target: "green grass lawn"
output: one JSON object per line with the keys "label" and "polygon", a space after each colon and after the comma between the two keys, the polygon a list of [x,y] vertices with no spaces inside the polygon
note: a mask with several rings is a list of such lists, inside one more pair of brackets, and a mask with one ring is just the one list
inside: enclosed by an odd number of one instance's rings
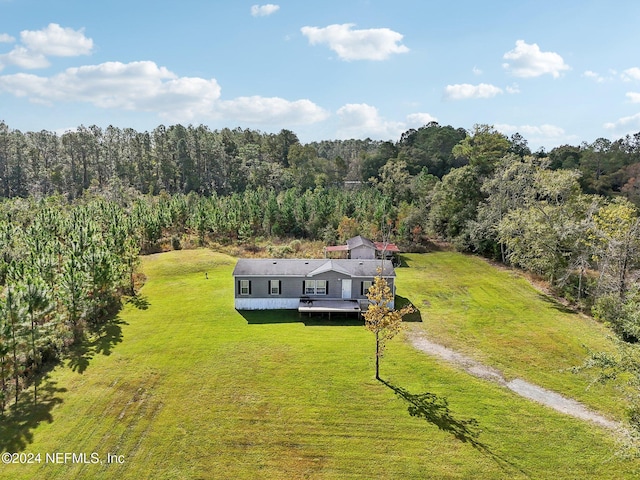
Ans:
{"label": "green grass lawn", "polygon": [[[51,373],[42,386],[42,403],[34,410],[25,399],[22,408],[0,428],[1,449],[41,455],[43,463],[32,465],[0,465],[0,479],[188,479],[411,478],[508,479],[517,478],[565,479],[637,478],[640,465],[615,457],[616,440],[608,431],[524,400],[502,387],[472,377],[413,349],[402,337],[392,341],[380,366],[384,384],[374,380],[374,336],[352,320],[300,320],[294,312],[238,312],[233,309],[233,258],[203,250],[172,252],[143,258],[143,269],[148,278],[135,305],[129,302],[112,325]],[[413,301],[420,309],[424,322],[415,324],[440,341],[500,368],[505,372],[575,396],[612,415],[620,413],[611,397],[598,399],[599,394],[585,393],[586,379],[559,370],[582,360],[581,342],[604,347],[604,332],[595,323],[560,311],[523,281],[471,257],[441,253],[408,256],[409,267],[398,269],[398,294]],[[117,455],[125,463],[79,464],[46,464],[46,452],[96,452],[104,462],[108,454]]]}
{"label": "green grass lawn", "polygon": [[399,289],[398,294],[402,296],[404,291],[419,310],[423,322],[419,324],[433,340],[501,370],[507,379],[521,378],[579,400],[595,409],[618,418],[623,417],[624,407],[621,393],[611,386],[591,385],[595,373],[572,374],[570,368],[584,363],[588,348],[594,351],[613,350],[609,329],[589,317],[571,312],[552,298],[533,288],[528,281],[513,271],[492,267],[483,259],[451,252],[439,252],[426,255],[408,255],[404,256],[407,267],[397,269]]}

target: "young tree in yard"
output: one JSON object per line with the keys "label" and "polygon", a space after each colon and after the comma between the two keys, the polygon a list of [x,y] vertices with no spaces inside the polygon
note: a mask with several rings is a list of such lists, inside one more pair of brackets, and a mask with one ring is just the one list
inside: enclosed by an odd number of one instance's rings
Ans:
{"label": "young tree in yard", "polygon": [[382,271],[380,271],[374,280],[373,285],[368,289],[367,296],[369,303],[368,309],[364,314],[366,328],[375,334],[376,340],[376,379],[380,381],[379,370],[379,360],[383,355],[386,342],[399,333],[402,327],[402,317],[415,311],[412,306],[408,305],[399,310],[395,310],[389,306],[394,299],[393,293],[387,282],[382,276]]}

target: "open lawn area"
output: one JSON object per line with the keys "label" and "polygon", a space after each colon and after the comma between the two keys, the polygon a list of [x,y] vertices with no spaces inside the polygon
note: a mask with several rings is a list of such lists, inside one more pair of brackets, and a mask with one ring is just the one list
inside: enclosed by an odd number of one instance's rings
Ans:
{"label": "open lawn area", "polygon": [[[355,319],[298,318],[297,311],[237,312],[233,307],[233,257],[202,250],[172,252],[143,257],[142,268],[148,280],[134,303],[130,301],[100,336],[90,340],[63,364],[50,372],[41,387],[42,402],[34,409],[25,395],[20,408],[0,427],[1,450],[42,456],[39,464],[0,465],[1,479],[351,479],[528,479],[626,479],[640,476],[640,463],[616,457],[616,438],[610,431],[556,412],[522,398],[500,386],[476,378],[414,349],[403,335],[391,341],[381,364],[382,383],[374,380],[374,337]],[[413,302],[421,311],[413,316],[410,329],[424,329],[431,338],[501,370],[509,378],[519,377],[577,399],[616,420],[623,416],[615,389],[596,386],[587,391],[588,378],[563,371],[584,359],[583,343],[595,348],[609,348],[605,329],[587,318],[567,312],[516,275],[496,268],[477,258],[451,253],[406,255],[406,267],[398,268],[398,295]],[[88,462],[98,457],[102,463],[46,463],[46,453],[86,453]]]}

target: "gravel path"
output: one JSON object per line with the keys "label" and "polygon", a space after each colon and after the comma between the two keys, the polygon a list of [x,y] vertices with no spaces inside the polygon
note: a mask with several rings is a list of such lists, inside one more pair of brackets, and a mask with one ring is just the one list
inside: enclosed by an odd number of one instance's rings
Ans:
{"label": "gravel path", "polygon": [[413,331],[408,335],[413,346],[419,350],[438,357],[458,366],[471,375],[494,382],[506,387],[521,396],[537,402],[563,413],[583,420],[587,420],[613,430],[622,428],[618,422],[612,421],[597,413],[590,410],[580,403],[556,393],[520,379],[507,381],[499,371],[491,367],[482,364],[468,357],[453,350],[428,340],[422,332]]}

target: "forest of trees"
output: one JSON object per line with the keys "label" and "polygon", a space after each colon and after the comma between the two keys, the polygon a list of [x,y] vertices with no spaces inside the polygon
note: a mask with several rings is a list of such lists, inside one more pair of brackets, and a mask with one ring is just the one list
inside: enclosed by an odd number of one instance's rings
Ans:
{"label": "forest of trees", "polygon": [[429,240],[444,240],[459,250],[480,254],[538,275],[576,307],[609,324],[622,341],[635,344],[640,338],[640,289],[637,282],[640,263],[640,133],[614,141],[598,139],[592,143],[531,152],[522,135],[505,136],[489,125],[476,125],[471,131],[433,123],[405,132],[397,142],[364,140],[323,141],[304,144],[289,129],[273,134],[241,129],[213,131],[204,126],[159,126],[151,132],[115,128],[83,127],[60,135],[46,131],[21,133],[0,121],[0,285],[0,405],[2,412],[35,377],[40,365],[63,354],[75,342],[117,310],[122,296],[135,293],[134,275],[138,254],[159,251],[166,244],[178,249],[182,238],[189,235],[197,244],[251,242],[258,238],[304,238],[333,244],[359,233],[377,240],[384,233],[407,248],[420,249]]}
{"label": "forest of trees", "polygon": [[[7,198],[32,196],[37,198],[58,193],[72,200],[91,188],[103,190],[114,184],[130,187],[143,194],[165,192],[169,194],[194,192],[204,195],[226,195],[260,187],[279,191],[294,187],[304,190],[317,187],[342,186],[344,181],[368,181],[372,178],[383,180],[400,175],[416,176],[425,170],[440,180],[453,169],[469,164],[470,139],[500,137],[508,143],[506,151],[521,157],[532,155],[525,140],[519,133],[507,138],[487,126],[476,126],[474,131],[431,123],[419,129],[406,131],[398,142],[363,140],[326,141],[301,144],[294,132],[283,130],[275,135],[239,128],[212,131],[205,126],[158,126],[151,133],[113,127],[82,126],[61,135],[47,131],[21,133],[0,120],[0,197]],[[577,146],[563,145],[546,153],[542,150],[534,153],[536,157],[549,159],[549,169],[580,170],[580,184],[584,192],[607,196],[623,195],[636,204],[640,204],[640,133],[613,142],[603,138]],[[488,161],[504,152],[502,146],[482,153]],[[467,145],[453,148],[467,138]]]}

